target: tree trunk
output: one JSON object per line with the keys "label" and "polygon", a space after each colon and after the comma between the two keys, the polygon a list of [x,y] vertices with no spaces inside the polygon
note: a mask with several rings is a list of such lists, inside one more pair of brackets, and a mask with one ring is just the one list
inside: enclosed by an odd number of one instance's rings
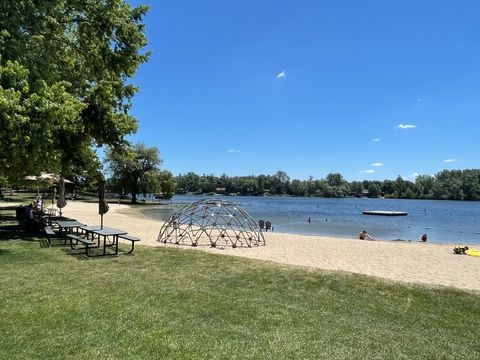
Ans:
{"label": "tree trunk", "polygon": [[137,178],[135,177],[132,183],[131,192],[132,198],[131,203],[136,205],[137,201],[138,185]]}

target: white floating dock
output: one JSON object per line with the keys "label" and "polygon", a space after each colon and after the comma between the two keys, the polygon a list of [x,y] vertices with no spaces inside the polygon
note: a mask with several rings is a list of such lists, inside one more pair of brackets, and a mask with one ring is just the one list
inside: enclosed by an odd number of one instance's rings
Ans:
{"label": "white floating dock", "polygon": [[370,215],[389,216],[404,216],[408,215],[408,212],[394,211],[372,211],[366,210],[368,211],[363,211],[362,214],[366,215]]}

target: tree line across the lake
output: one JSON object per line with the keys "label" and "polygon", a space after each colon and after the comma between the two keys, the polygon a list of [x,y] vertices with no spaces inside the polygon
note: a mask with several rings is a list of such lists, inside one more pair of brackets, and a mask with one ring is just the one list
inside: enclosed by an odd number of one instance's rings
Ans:
{"label": "tree line across the lake", "polygon": [[417,176],[414,181],[405,180],[400,175],[394,180],[386,180],[382,181],[372,180],[355,181],[347,182],[340,173],[330,173],[323,179],[315,179],[311,177],[307,180],[290,179],[286,172],[280,171],[273,175],[243,176],[230,177],[224,174],[220,176],[208,175],[198,175],[192,172],[175,176],[176,193],[180,194],[193,193],[211,193],[261,196],[266,195],[281,195],[338,198],[351,196],[364,197],[377,197],[415,199],[468,200],[480,200],[480,169],[467,169],[465,170],[443,170],[433,176],[427,175]]}

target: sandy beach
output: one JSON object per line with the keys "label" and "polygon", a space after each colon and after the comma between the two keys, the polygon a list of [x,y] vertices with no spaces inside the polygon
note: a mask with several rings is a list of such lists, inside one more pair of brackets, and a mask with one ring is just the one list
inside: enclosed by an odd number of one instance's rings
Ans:
{"label": "sandy beach", "polygon": [[[480,258],[452,254],[453,245],[428,243],[391,241],[366,241],[333,237],[307,236],[279,233],[265,233],[267,245],[254,248],[216,248],[202,247],[194,248],[213,253],[258,259],[287,265],[357,273],[395,281],[457,288],[462,289],[480,291]],[[145,217],[134,208],[127,205],[110,204],[110,210],[104,217],[105,226],[120,228],[127,231],[131,235],[141,238],[140,245],[155,246],[176,246],[171,244],[165,245],[156,241],[163,222]],[[90,225],[96,225],[100,223],[98,212],[98,204],[75,201],[70,201],[63,210],[63,214]],[[185,249],[194,249],[187,246],[180,246]]]}

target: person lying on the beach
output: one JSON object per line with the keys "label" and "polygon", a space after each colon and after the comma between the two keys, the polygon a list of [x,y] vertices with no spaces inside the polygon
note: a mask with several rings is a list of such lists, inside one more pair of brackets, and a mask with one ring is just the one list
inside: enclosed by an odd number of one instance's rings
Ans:
{"label": "person lying on the beach", "polygon": [[363,230],[359,235],[359,239],[364,240],[375,240],[365,231],[367,230]]}

